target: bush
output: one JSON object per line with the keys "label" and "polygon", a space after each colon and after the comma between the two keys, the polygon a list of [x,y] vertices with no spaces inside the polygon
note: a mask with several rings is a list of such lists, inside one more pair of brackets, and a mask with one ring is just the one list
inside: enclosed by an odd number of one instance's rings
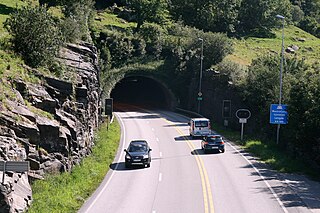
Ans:
{"label": "bush", "polygon": [[47,12],[46,8],[42,6],[36,7],[27,6],[16,10],[6,21],[4,24],[6,28],[12,36],[12,40],[14,47],[15,51],[20,54],[26,63],[32,67],[37,67],[45,65],[53,59],[57,55],[60,45],[62,44],[61,33],[53,17]]}
{"label": "bush", "polygon": [[305,18],[300,21],[299,26],[302,29],[319,38],[320,38],[320,25],[316,19],[316,18],[310,16],[306,16]]}
{"label": "bush", "polygon": [[144,23],[141,27],[141,31],[140,29],[139,33],[145,41],[147,45],[146,48],[147,53],[150,55],[154,55],[155,57],[159,57],[162,51],[162,42],[164,33],[164,29],[159,25],[151,23]]}

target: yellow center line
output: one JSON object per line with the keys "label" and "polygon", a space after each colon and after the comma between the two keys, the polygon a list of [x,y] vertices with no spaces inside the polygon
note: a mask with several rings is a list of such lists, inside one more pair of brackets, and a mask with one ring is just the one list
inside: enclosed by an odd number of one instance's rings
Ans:
{"label": "yellow center line", "polygon": [[[209,211],[208,205],[208,201],[207,190],[205,180],[203,169],[201,165],[201,163],[199,157],[196,155],[195,157],[197,164],[200,174],[202,187],[204,202],[205,213],[208,213]],[[188,141],[187,143],[191,151],[193,150],[191,145]]]}
{"label": "yellow center line", "polygon": [[[193,151],[197,164],[200,173],[202,188],[203,192],[204,202],[205,213],[210,213],[208,212],[214,213],[214,208],[212,194],[211,187],[207,172],[204,165],[202,158],[199,155],[199,154],[194,145],[187,137],[185,137],[182,131],[176,127],[175,126],[176,131],[185,139],[191,151]],[[165,119],[164,120],[171,125],[173,124],[173,123]],[[209,205],[208,206],[208,201],[209,199]],[[210,208],[209,210],[209,206],[210,205]]]}
{"label": "yellow center line", "polygon": [[[202,166],[204,175],[205,177],[206,183],[209,199],[210,208],[210,212],[214,213],[213,199],[212,194],[211,187],[208,175],[204,165],[203,161],[201,157],[199,157],[199,160]],[[194,150],[197,150],[196,149],[192,143],[190,142]],[[195,151],[196,153],[197,155],[198,153],[199,152]],[[190,141],[186,138],[186,139],[188,142]]]}

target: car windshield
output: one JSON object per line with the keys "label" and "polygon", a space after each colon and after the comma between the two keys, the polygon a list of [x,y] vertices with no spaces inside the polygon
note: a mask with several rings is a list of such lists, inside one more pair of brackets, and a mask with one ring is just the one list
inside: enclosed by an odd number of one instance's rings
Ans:
{"label": "car windshield", "polygon": [[129,152],[146,152],[147,150],[147,146],[144,144],[131,144],[129,148]]}
{"label": "car windshield", "polygon": [[195,121],[195,127],[208,127],[208,121]]}
{"label": "car windshield", "polygon": [[222,141],[221,137],[208,137],[207,140],[208,143],[213,143],[222,142]]}

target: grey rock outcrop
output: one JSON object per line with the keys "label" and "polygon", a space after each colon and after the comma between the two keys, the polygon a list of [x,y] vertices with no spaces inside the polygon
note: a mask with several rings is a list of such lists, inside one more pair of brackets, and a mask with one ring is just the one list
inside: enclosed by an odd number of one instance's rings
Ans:
{"label": "grey rock outcrop", "polygon": [[[14,91],[17,97],[15,100],[5,100],[0,103],[0,160],[5,161],[28,161],[30,166],[30,172],[19,174],[21,173],[6,172],[4,176],[4,180],[0,186],[0,212],[24,212],[32,202],[32,192],[29,182],[38,179],[42,179],[45,174],[49,173],[53,174],[71,171],[74,165],[79,164],[83,158],[91,153],[92,146],[94,145],[94,131],[98,126],[100,122],[99,108],[100,108],[100,100],[99,71],[97,63],[97,52],[94,46],[86,43],[76,45],[71,43],[61,51],[61,60],[75,72],[76,79],[72,79],[72,82],[41,75],[35,69],[26,68],[30,71],[34,72],[43,80],[42,84],[33,84],[17,80],[14,83]],[[0,172],[0,179],[2,176],[2,172]]]}

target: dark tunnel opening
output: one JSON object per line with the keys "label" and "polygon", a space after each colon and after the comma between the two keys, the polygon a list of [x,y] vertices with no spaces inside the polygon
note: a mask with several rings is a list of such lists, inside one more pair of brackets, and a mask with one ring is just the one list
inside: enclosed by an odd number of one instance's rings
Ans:
{"label": "dark tunnel opening", "polygon": [[139,76],[133,76],[124,78],[116,84],[112,91],[110,95],[116,105],[120,103],[134,105],[149,108],[154,108],[167,109],[171,108],[171,103],[172,101],[170,97],[169,92],[162,84],[155,80],[151,78]]}

